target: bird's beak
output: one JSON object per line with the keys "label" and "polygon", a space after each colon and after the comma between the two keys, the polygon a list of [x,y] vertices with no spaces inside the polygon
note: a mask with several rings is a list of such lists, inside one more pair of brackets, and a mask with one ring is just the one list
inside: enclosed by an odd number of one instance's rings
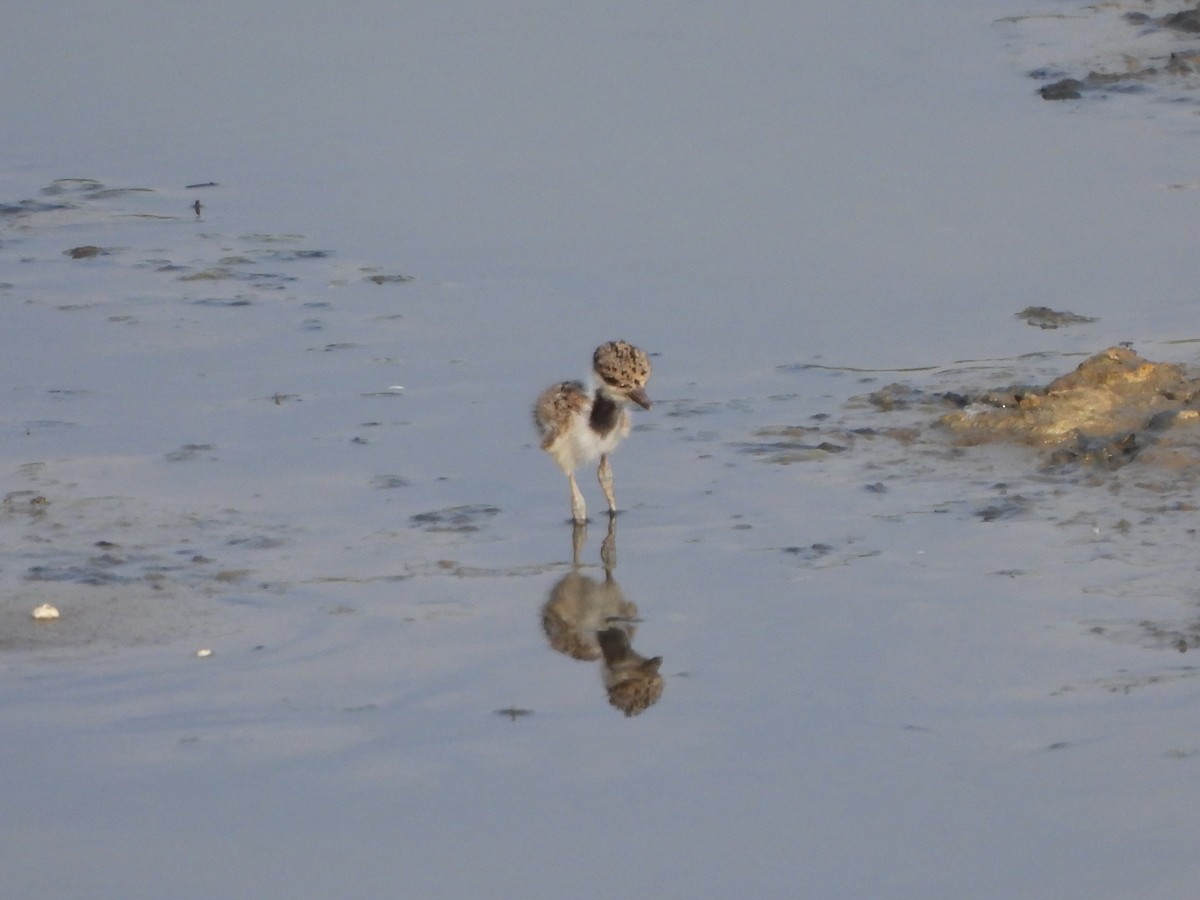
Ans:
{"label": "bird's beak", "polygon": [[628,398],[643,408],[647,410],[651,408],[651,402],[643,388],[635,388],[628,393]]}

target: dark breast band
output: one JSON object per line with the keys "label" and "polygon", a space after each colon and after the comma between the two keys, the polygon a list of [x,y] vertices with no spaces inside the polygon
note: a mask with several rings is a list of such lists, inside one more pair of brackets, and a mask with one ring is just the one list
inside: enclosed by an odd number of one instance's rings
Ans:
{"label": "dark breast band", "polygon": [[590,428],[599,435],[605,436],[617,426],[620,416],[620,410],[617,404],[597,392],[593,400],[589,422]]}

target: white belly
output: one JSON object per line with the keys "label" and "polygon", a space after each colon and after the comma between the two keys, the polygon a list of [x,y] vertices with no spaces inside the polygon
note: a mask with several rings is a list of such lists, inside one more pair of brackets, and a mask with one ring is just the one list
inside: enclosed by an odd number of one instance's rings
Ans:
{"label": "white belly", "polygon": [[548,450],[565,471],[572,471],[581,464],[597,459],[601,455],[611,453],[616,447],[630,432],[630,420],[627,412],[621,409],[616,426],[603,435],[599,434],[589,426],[587,416],[577,417],[568,430]]}

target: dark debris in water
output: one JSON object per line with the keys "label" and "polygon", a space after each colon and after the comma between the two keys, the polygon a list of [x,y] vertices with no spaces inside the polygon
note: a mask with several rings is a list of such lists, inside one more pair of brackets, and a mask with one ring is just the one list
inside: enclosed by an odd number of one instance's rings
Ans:
{"label": "dark debris in water", "polygon": [[1200,619],[1188,622],[1171,624],[1143,621],[1138,626],[1143,644],[1156,649],[1170,649],[1182,653],[1200,648]]}
{"label": "dark debris in water", "polygon": [[1016,317],[1024,319],[1028,325],[1045,329],[1053,329],[1078,324],[1095,323],[1098,319],[1066,311],[1058,311],[1042,306],[1030,306],[1017,313]]}
{"label": "dark debris in water", "polygon": [[783,546],[777,550],[797,561],[801,567],[814,569],[845,566],[856,561],[875,557],[881,553],[878,549],[857,545],[857,540],[849,539],[835,544],[823,542],[816,542],[806,545]]}
{"label": "dark debris in water", "polygon": [[103,255],[107,255],[109,251],[94,245],[81,245],[63,251],[63,253],[73,259],[88,259]]}
{"label": "dark debris in water", "polygon": [[990,504],[977,511],[976,515],[982,522],[991,522],[1015,518],[1020,516],[1028,510],[1030,505],[1027,499],[1020,495],[1014,495]]}
{"label": "dark debris in water", "polygon": [[179,276],[177,280],[185,282],[200,281],[217,281],[231,278],[235,275],[230,269],[223,266],[216,266],[192,272]]}
{"label": "dark debris in water", "polygon": [[508,718],[512,721],[528,716],[533,715],[533,710],[517,707],[507,707],[509,708],[499,709],[494,711],[496,715],[504,716]]}
{"label": "dark debris in water", "polygon": [[97,190],[91,191],[85,194],[85,199],[94,200],[109,199],[123,196],[134,193],[154,193],[153,189],[147,188],[101,188]]}
{"label": "dark debris in water", "polygon": [[66,582],[96,586],[128,583],[139,580],[139,577],[122,576],[110,571],[116,563],[109,561],[89,564],[40,565],[28,568],[25,578],[30,581]]}
{"label": "dark debris in water", "polygon": [[267,250],[257,251],[258,255],[278,261],[290,261],[327,258],[333,255],[331,251],[315,249],[311,250],[301,249],[271,249]]}
{"label": "dark debris in water", "polygon": [[762,428],[755,432],[755,437],[765,439],[736,445],[741,452],[768,459],[772,463],[780,464],[816,460],[843,453],[862,440],[873,440],[881,433],[870,427],[836,430],[823,430],[818,426],[794,425]]}
{"label": "dark debris in water", "polygon": [[173,462],[189,461],[198,458],[204,454],[210,453],[216,449],[215,445],[211,444],[184,444],[179,449],[170,452],[165,455],[166,460]]}
{"label": "dark debris in water", "polygon": [[94,179],[88,178],[60,178],[55,180],[40,192],[44,196],[57,196],[69,193],[82,193],[93,192],[104,187],[102,183]]}
{"label": "dark debris in water", "polygon": [[246,295],[238,295],[231,297],[209,297],[195,298],[190,301],[193,305],[207,307],[219,307],[234,308],[251,306],[253,303],[253,298]]}
{"label": "dark debris in water", "polygon": [[[741,444],[739,448],[742,452],[757,456],[767,456],[777,464],[786,464],[820,458],[831,454],[844,452],[848,447],[843,444],[838,444],[825,440],[813,444],[801,440],[787,439],[788,440],[764,441]],[[759,436],[768,436],[772,433],[769,428],[759,432]]]}
{"label": "dark debris in water", "polygon": [[1171,667],[1168,671],[1144,674],[1121,670],[1114,676],[1102,678],[1080,684],[1068,684],[1052,692],[1051,696],[1059,696],[1082,690],[1097,690],[1112,694],[1129,694],[1148,687],[1195,679],[1200,673],[1194,666]]}
{"label": "dark debris in water", "polygon": [[402,274],[374,274],[366,277],[364,280],[377,285],[407,283],[415,280],[415,276]]}
{"label": "dark debris in water", "polygon": [[4,511],[39,512],[44,512],[49,503],[48,499],[44,495],[32,490],[18,490],[7,493],[4,497],[2,502]]}
{"label": "dark debris in water", "polygon": [[371,481],[373,487],[386,490],[396,489],[410,486],[412,481],[402,476],[391,474],[375,476]]}
{"label": "dark debris in water", "polygon": [[805,547],[801,546],[791,546],[783,548],[783,552],[801,559],[808,560],[814,560],[824,557],[833,552],[834,548],[830,545],[822,543],[815,543]]}
{"label": "dark debris in water", "polygon": [[70,208],[67,204],[51,203],[29,200],[25,200],[12,203],[0,203],[0,215],[16,217],[33,213],[45,212]]}
{"label": "dark debris in water", "polygon": [[479,504],[452,507],[413,515],[410,519],[412,525],[430,532],[450,532],[463,533],[477,531],[481,528],[484,522],[500,512],[498,507]]}

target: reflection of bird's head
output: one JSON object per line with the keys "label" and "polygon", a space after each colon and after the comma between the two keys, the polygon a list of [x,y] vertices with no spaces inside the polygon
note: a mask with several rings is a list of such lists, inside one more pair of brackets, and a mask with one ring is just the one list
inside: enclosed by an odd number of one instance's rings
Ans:
{"label": "reflection of bird's head", "polygon": [[624,712],[627,717],[640,714],[659,700],[663,692],[664,682],[659,670],[663,660],[661,656],[648,659],[641,656],[632,649],[628,632],[621,628],[608,628],[596,634],[604,657],[604,677],[610,704]]}

